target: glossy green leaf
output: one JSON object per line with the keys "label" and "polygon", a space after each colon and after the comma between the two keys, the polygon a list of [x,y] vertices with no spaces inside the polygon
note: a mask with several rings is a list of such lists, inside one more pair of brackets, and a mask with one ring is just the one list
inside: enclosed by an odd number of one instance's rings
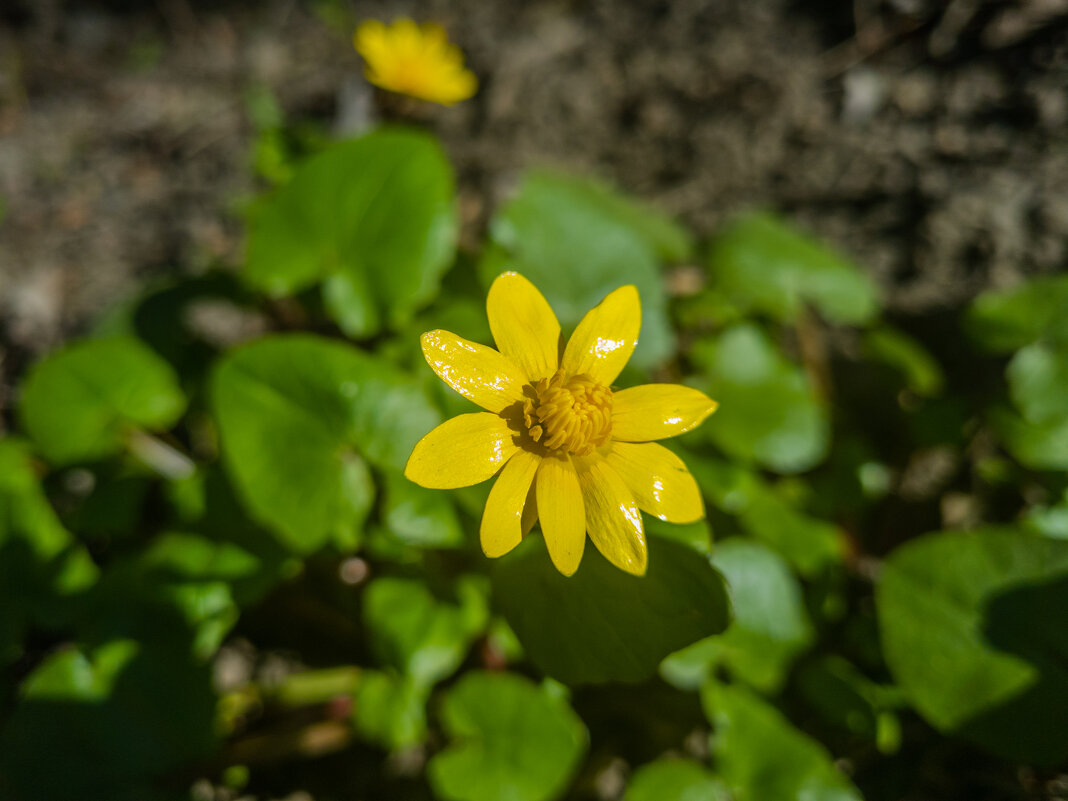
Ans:
{"label": "glossy green leaf", "polygon": [[1068,631],[1062,623],[1068,618],[1068,542],[1031,535],[1012,529],[926,535],[895,550],[887,561],[875,595],[887,665],[916,709],[936,728],[963,735],[1008,758],[1051,763],[1068,758],[1068,698],[1063,688],[1068,687]]}
{"label": "glossy green leaf", "polygon": [[752,214],[735,221],[713,239],[708,261],[712,286],[735,303],[789,322],[796,321],[806,304],[811,304],[829,321],[844,324],[860,324],[870,321],[878,311],[878,298],[872,281],[852,263],[818,241],[793,229],[777,217],[767,214]]}
{"label": "glossy green leaf", "polygon": [[1007,290],[991,290],[980,295],[971,306],[965,320],[968,332],[987,349],[997,352],[1006,352],[1018,349],[1041,339],[1068,345],[1068,276],[1061,275],[1037,278]]}
{"label": "glossy green leaf", "polygon": [[796,728],[773,706],[745,688],[735,685],[729,686],[711,682],[702,690],[702,699],[706,713],[714,726],[712,745],[716,766],[737,801],[764,801],[768,799],[804,799],[808,801],[861,801],[860,794],[848,779],[836,769],[831,757],[820,744]]}
{"label": "glossy green leaf", "polygon": [[440,710],[442,726],[453,744],[433,757],[428,766],[428,777],[436,795],[444,801],[549,801],[562,795],[587,748],[587,734],[582,722],[566,702],[516,674],[472,672],[465,675],[443,698]]}
{"label": "glossy green leaf", "polygon": [[19,656],[26,628],[31,625],[57,626],[72,615],[71,601],[96,581],[98,571],[88,554],[61,525],[39,485],[26,443],[13,439],[0,439],[0,609],[0,666]]}
{"label": "glossy green leaf", "polygon": [[19,411],[23,427],[43,455],[54,464],[66,464],[104,457],[122,450],[132,429],[164,430],[173,425],[184,411],[186,402],[172,368],[144,344],[131,337],[121,336],[80,342],[49,356],[32,369],[23,385]]}
{"label": "glossy green leaf", "polygon": [[743,324],[728,330],[717,339],[701,341],[694,349],[693,358],[704,370],[698,385],[719,403],[718,411],[703,424],[702,433],[732,458],[755,463],[783,473],[799,472],[817,465],[826,455],[829,444],[829,426],[825,406],[817,399],[805,372],[783,358],[768,338],[754,324]]}
{"label": "glossy green leaf", "polygon": [[440,600],[433,595],[426,584],[417,580],[386,577],[373,581],[364,594],[364,619],[374,648],[383,662],[405,673],[419,686],[428,687],[453,673],[460,666],[473,640],[484,631],[488,622],[488,607],[483,590],[473,580],[460,581],[457,586],[458,603]]}
{"label": "glossy green leaf", "polygon": [[372,357],[345,344],[306,335],[285,335],[268,338],[232,351],[217,368],[212,387],[212,399],[219,426],[226,465],[252,516],[277,533],[290,549],[309,553],[333,537],[347,537],[361,526],[373,500],[373,486],[365,460],[380,467],[401,470],[413,446],[440,418],[416,382]]}
{"label": "glossy green leaf", "polygon": [[494,597],[533,663],[545,673],[567,683],[588,683],[612,681],[640,681],[652,675],[663,657],[701,638],[724,631],[730,618],[730,605],[723,579],[706,558],[688,546],[650,536],[647,575],[637,578],[611,565],[592,547],[587,547],[578,571],[571,577],[562,576],[551,564],[542,537],[528,537],[516,550],[498,561],[493,570]]}
{"label": "glossy green leaf", "polygon": [[712,555],[712,563],[726,578],[735,612],[734,619],[724,633],[699,642],[671,656],[660,669],[674,683],[691,688],[700,686],[713,665],[722,665],[729,669],[733,677],[765,692],[775,692],[779,690],[795,657],[809,645],[813,632],[805,609],[800,585],[784,560],[774,552],[759,543],[734,538],[718,544]]}
{"label": "glossy green leaf", "polygon": [[[491,223],[491,245],[478,268],[486,286],[501,272],[514,269],[530,279],[548,299],[565,329],[573,328],[588,310],[619,286],[630,283],[636,285],[641,295],[643,317],[640,338],[633,359],[636,366],[647,367],[660,363],[674,351],[674,339],[667,316],[665,294],[657,265],[662,256],[672,257],[688,249],[673,225],[652,213],[633,211],[628,201],[615,197],[597,183],[537,170],[526,175],[516,196],[495,215]],[[648,220],[640,226],[633,223],[644,215]]]}
{"label": "glossy green leaf", "polygon": [[705,767],[693,761],[681,759],[663,759],[640,766],[631,777],[622,801],[730,801],[730,794],[723,782]]}
{"label": "glossy green leaf", "polygon": [[390,326],[401,325],[436,293],[441,275],[453,259],[457,229],[452,170],[436,141],[421,132],[389,129],[334,145],[298,166],[290,181],[252,210],[246,276],[251,283],[273,295],[287,295],[335,275],[344,277],[327,283],[327,307],[347,332],[360,337],[375,332],[383,321]]}
{"label": "glossy green leaf", "polygon": [[1011,399],[1027,422],[1034,425],[1039,425],[1068,420],[1068,343],[1057,346],[1040,343],[1035,343],[1021,348],[1010,361],[1006,371]]}

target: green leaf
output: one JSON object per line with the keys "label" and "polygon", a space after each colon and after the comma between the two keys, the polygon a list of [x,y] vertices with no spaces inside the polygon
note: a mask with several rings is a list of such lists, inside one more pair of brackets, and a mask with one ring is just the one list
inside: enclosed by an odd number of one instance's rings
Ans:
{"label": "green leaf", "polygon": [[388,471],[386,475],[386,486],[383,513],[385,525],[391,534],[405,544],[425,548],[446,548],[464,545],[465,539],[456,511],[448,494],[420,487],[398,472]]}
{"label": "green leaf", "polygon": [[1068,344],[1068,275],[1037,278],[1008,290],[986,292],[979,296],[969,309],[965,322],[967,331],[987,349],[996,352],[1006,352],[1018,349],[1043,338],[1058,344]]}
{"label": "green leaf", "polygon": [[328,148],[299,165],[288,183],[254,208],[250,224],[246,277],[251,283],[275,296],[291,294],[327,278],[327,307],[347,332],[360,337],[376,332],[383,321],[392,328],[401,325],[436,293],[441,275],[453,260],[457,228],[452,169],[436,141],[424,133],[406,130],[382,130]]}
{"label": "green leaf", "polygon": [[274,531],[292,551],[312,552],[333,537],[345,537],[360,528],[373,502],[373,486],[365,461],[383,468],[402,469],[415,442],[439,421],[438,414],[415,381],[370,356],[347,345],[307,335],[274,336],[232,351],[217,368],[212,385],[212,401],[219,425],[226,465],[252,516]]}
{"label": "green leaf", "polygon": [[1006,370],[1011,398],[1028,423],[1038,425],[1068,420],[1068,343],[1057,346],[1039,342],[1023,347],[1013,356]]}
{"label": "green leaf", "polygon": [[814,466],[825,458],[829,445],[829,425],[825,407],[817,399],[809,380],[802,370],[784,359],[764,333],[753,324],[743,324],[727,330],[716,340],[704,340],[694,347],[693,359],[703,368],[704,376],[698,384],[720,403],[717,412],[704,423],[701,433],[734,459],[756,463],[782,473],[801,472]]}
{"label": "green leaf", "polygon": [[941,367],[928,350],[916,340],[893,328],[885,325],[871,330],[865,335],[864,344],[868,357],[886,364],[898,370],[903,374],[906,385],[911,391],[923,397],[933,397],[942,393],[945,382],[945,376]]}
{"label": "green leaf", "polygon": [[798,510],[751,470],[688,451],[679,451],[705,496],[724,513],[737,516],[743,528],[782,555],[797,572],[806,577],[818,574],[829,566],[841,561],[844,552],[842,535],[833,524]]}
{"label": "green leaf", "polygon": [[426,711],[428,687],[419,684],[409,677],[400,677],[387,673],[362,669],[357,687],[353,697],[353,724],[362,737],[392,750],[404,749],[423,742],[427,734]]}
{"label": "green leaf", "polygon": [[571,578],[560,575],[550,562],[541,537],[528,537],[515,551],[499,560],[493,570],[494,597],[533,663],[545,673],[569,684],[614,681],[638,682],[652,676],[663,657],[699,639],[723,631],[730,618],[730,605],[723,579],[706,558],[688,546],[650,536],[647,575],[638,578],[613,567],[589,542],[578,571]]}
{"label": "green leaf", "polygon": [[813,631],[805,609],[800,584],[780,556],[759,543],[734,538],[719,544],[712,553],[712,564],[722,572],[730,590],[735,616],[725,633],[699,642],[673,655],[660,667],[666,677],[676,679],[673,683],[689,688],[699,687],[714,664],[726,665],[734,677],[764,692],[778,692],[795,657],[811,643]]}
{"label": "green leaf", "polygon": [[715,729],[712,745],[716,766],[737,801],[764,801],[768,799],[803,799],[807,801],[861,801],[861,796],[851,782],[836,769],[830,755],[820,744],[797,729],[774,707],[743,687],[709,682],[702,691],[702,700],[707,714]]}
{"label": "green leaf", "polygon": [[19,411],[22,425],[46,459],[58,465],[91,460],[108,456],[121,450],[130,431],[138,427],[162,431],[173,425],[183,413],[186,403],[174,372],[168,364],[145,345],[132,337],[121,336],[80,342],[50,355],[31,370],[23,386]]}
{"label": "green leaf", "polygon": [[440,713],[443,728],[454,744],[434,756],[428,766],[428,777],[436,795],[445,801],[549,801],[562,795],[586,750],[588,738],[583,723],[566,702],[520,676],[507,673],[467,673],[443,698]]}
{"label": "green leaf", "polygon": [[364,619],[371,636],[372,644],[382,661],[405,673],[420,687],[428,687],[455,672],[462,662],[471,644],[485,629],[488,623],[488,607],[483,590],[473,581],[461,580],[457,587],[458,605],[436,599],[425,583],[417,580],[385,577],[373,581],[364,594]]}
{"label": "green leaf", "polygon": [[1010,529],[935,534],[921,537],[895,550],[887,561],[875,596],[887,665],[917,710],[936,728],[965,736],[998,754],[1017,760],[1051,763],[1068,758],[1068,696],[1063,689],[1068,686],[1068,635],[1063,623],[1068,617],[1068,542],[1039,537]]}
{"label": "green leaf", "polygon": [[767,214],[752,214],[735,221],[713,239],[708,262],[713,286],[735,303],[787,322],[796,322],[806,304],[812,304],[828,321],[844,324],[861,324],[869,321],[878,313],[878,298],[872,281],[852,263],[819,242],[793,229],[777,217]]}
{"label": "green leaf", "polygon": [[72,615],[71,601],[96,581],[98,571],[88,554],[61,525],[38,483],[26,443],[13,439],[0,439],[0,609],[0,666],[20,656],[25,629],[32,625],[51,627],[61,625]]}
{"label": "green leaf", "polygon": [[1004,441],[1007,448],[1018,461],[1027,467],[1038,470],[1068,470],[1068,417],[1049,419],[1039,423],[1032,423],[1010,409],[1003,406],[993,408],[990,412],[990,420],[995,430]]}
{"label": "green leaf", "polygon": [[[683,252],[682,235],[667,222],[645,211],[636,214],[626,200],[614,196],[597,183],[548,172],[536,171],[527,173],[516,196],[495,215],[491,223],[491,244],[479,265],[479,273],[487,286],[501,271],[516,270],[532,281],[544,294],[565,328],[576,326],[586,312],[617,287],[630,283],[637,286],[642,300],[642,330],[632,363],[640,367],[652,367],[667,358],[674,350],[674,336],[667,316],[665,295],[658,269],[659,255]],[[643,214],[650,220],[644,225],[634,224]],[[662,232],[676,230],[668,236]]]}
{"label": "green leaf", "polygon": [[661,759],[642,766],[633,774],[628,784],[623,801],[730,801],[730,795],[724,784],[710,771],[698,763],[683,759]]}
{"label": "green leaf", "polygon": [[853,734],[862,736],[874,741],[881,753],[895,753],[900,746],[901,730],[897,717],[891,710],[900,704],[899,693],[896,689],[878,685],[859,671],[856,667],[841,657],[829,655],[803,664],[798,670],[796,684],[802,696],[828,721]]}

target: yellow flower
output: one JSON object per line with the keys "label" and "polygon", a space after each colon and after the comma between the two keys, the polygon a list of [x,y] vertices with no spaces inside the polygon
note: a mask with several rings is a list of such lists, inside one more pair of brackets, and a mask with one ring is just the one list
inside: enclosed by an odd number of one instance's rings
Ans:
{"label": "yellow flower", "polygon": [[477,78],[463,66],[463,56],[460,50],[449,42],[445,32],[439,25],[427,24],[420,27],[410,19],[398,19],[390,27],[377,20],[368,20],[360,25],[354,35],[354,46],[366,62],[365,76],[370,82],[385,89],[445,105],[450,105],[473,96],[477,87]]}
{"label": "yellow flower", "polygon": [[635,286],[620,287],[587,313],[560,354],[560,325],[542,294],[523,276],[509,271],[497,277],[489,292],[486,308],[497,351],[439,329],[422,335],[425,360],[444,382],[487,411],[460,415],[436,427],[415,446],[404,472],[409,479],[427,488],[455,488],[472,485],[500,474],[490,492],[479,531],[482,547],[488,557],[499,557],[515,547],[538,519],[552,562],[563,575],[573,575],[580,563],[587,533],[603,555],[621,569],[640,576],[646,570],[647,548],[640,510],[675,523],[693,522],[705,516],[698,485],[678,456],[655,442],[693,429],[715,410],[717,403],[698,390],[680,385],[654,384],[613,391],[611,385],[630,358],[638,339],[641,311]]}

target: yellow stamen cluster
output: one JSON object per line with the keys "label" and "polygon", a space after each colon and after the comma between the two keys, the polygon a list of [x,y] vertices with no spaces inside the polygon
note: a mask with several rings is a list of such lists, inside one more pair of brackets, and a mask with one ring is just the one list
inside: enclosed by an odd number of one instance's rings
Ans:
{"label": "yellow stamen cluster", "polygon": [[552,377],[533,383],[523,404],[523,421],[532,439],[549,450],[586,456],[609,439],[611,431],[612,391],[584,374],[567,376],[563,371],[557,371]]}

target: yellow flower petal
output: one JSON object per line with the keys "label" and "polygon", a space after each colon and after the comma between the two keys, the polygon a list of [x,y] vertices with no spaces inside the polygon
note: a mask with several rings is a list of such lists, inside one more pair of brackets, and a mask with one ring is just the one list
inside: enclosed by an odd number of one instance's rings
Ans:
{"label": "yellow flower petal", "polygon": [[646,442],[675,436],[696,428],[717,408],[717,403],[699,390],[684,385],[670,384],[646,384],[613,392],[612,439],[633,442]]}
{"label": "yellow flower petal", "polygon": [[496,350],[469,341],[442,329],[424,333],[421,340],[423,353],[427,362],[440,378],[455,390],[488,411],[497,412],[514,403],[523,399],[522,390],[527,381],[521,370]]}
{"label": "yellow flower petal", "polygon": [[626,285],[612,292],[598,305],[587,313],[567,343],[561,366],[569,374],[586,374],[607,387],[614,381],[629,359],[637,342],[641,323],[641,307],[637,289],[632,285]]}
{"label": "yellow flower petal", "polygon": [[528,451],[520,450],[507,462],[493,486],[487,500],[480,528],[480,538],[483,551],[489,557],[498,557],[508,552],[520,543],[523,535],[522,524],[526,503],[541,457]]}
{"label": "yellow flower petal", "polygon": [[436,489],[450,489],[474,485],[492,477],[503,464],[519,450],[514,433],[499,415],[482,412],[456,416],[433,429],[416,444],[405,468],[405,477],[424,487]]}
{"label": "yellow flower petal", "polygon": [[487,301],[489,324],[496,344],[501,353],[522,370],[530,382],[551,376],[557,370],[560,332],[560,326],[554,313],[546,300],[530,281],[515,272],[506,272],[496,278],[489,291]]}
{"label": "yellow flower petal", "polygon": [[689,523],[702,519],[705,512],[700,491],[694,479],[680,458],[665,447],[655,443],[639,443],[613,442],[610,450],[605,457],[607,464],[617,472],[631,492],[639,508],[663,520],[675,523]]}
{"label": "yellow flower petal", "polygon": [[569,458],[543,458],[536,477],[536,492],[538,511],[543,534],[550,557],[555,567],[565,576],[571,576],[577,569],[582,557],[585,541],[585,525],[583,509],[583,498],[575,468]]}
{"label": "yellow flower petal", "polygon": [[647,549],[641,515],[632,494],[618,473],[599,455],[578,460],[578,476],[585,508],[586,529],[597,548],[606,559],[624,571],[637,575],[644,575],[647,564]]}

